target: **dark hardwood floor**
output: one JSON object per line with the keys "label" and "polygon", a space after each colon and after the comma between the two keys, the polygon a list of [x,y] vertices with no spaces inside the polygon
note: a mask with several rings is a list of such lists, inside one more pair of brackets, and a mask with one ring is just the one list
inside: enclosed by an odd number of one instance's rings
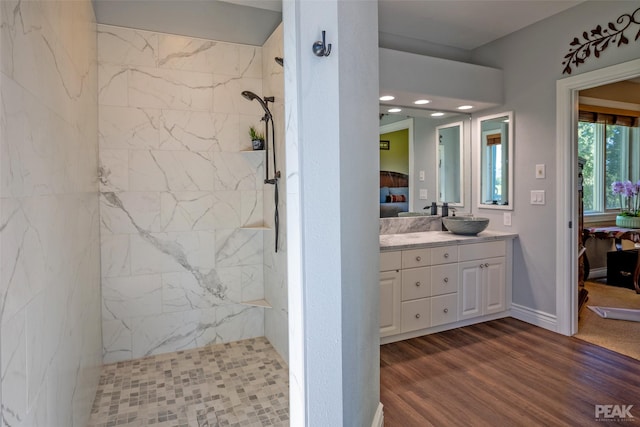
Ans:
{"label": "dark hardwood floor", "polygon": [[[636,360],[574,338],[562,336],[511,318],[506,318],[485,323],[381,346],[381,401],[384,406],[385,426],[577,426],[600,425],[640,425],[640,362]],[[617,405],[634,405],[630,412],[633,418],[596,421],[595,405]]]}

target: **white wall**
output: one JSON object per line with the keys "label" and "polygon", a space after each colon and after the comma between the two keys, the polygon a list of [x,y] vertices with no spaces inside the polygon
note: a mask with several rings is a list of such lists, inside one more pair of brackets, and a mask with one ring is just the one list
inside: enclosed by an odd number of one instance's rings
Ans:
{"label": "white wall", "polygon": [[90,0],[74,1],[0,1],[1,26],[0,107],[0,368],[2,406],[0,424],[13,427],[86,426],[98,381],[101,362],[99,230],[97,170],[97,97],[96,36],[93,10]]}
{"label": "white wall", "polygon": [[247,89],[262,97],[262,48],[103,25],[98,25],[99,86],[99,132],[100,136],[102,280],[104,357],[106,363],[202,346],[213,342],[228,342],[264,335],[264,309],[241,303],[264,298],[263,259],[263,209],[264,151],[252,152],[248,132],[249,124],[261,125],[259,119],[264,113],[258,102],[245,100],[240,93]]}
{"label": "white wall", "polygon": [[[484,112],[480,115],[514,110],[515,199],[512,221],[513,226],[509,228],[502,226],[502,211],[476,210],[479,215],[490,217],[492,229],[516,231],[520,235],[514,246],[513,303],[552,315],[556,315],[556,267],[557,256],[555,247],[556,225],[556,153],[556,80],[564,78],[562,62],[573,38],[600,25],[605,26],[623,14],[633,12],[640,4],[636,1],[618,1],[614,2],[586,2],[564,12],[476,50],[473,58],[477,63],[503,69],[505,103],[503,107]],[[629,44],[621,47],[612,44],[597,58],[592,55],[586,62],[573,70],[574,75],[635,59],[640,57],[640,45],[633,38],[638,28],[628,30]],[[528,203],[530,190],[544,190],[546,194],[546,206],[533,206]],[[535,179],[535,164],[546,164],[546,180]],[[478,196],[474,195],[474,207]]]}
{"label": "white wall", "polygon": [[[290,392],[291,426],[370,426],[379,402],[378,261],[378,125],[377,3],[373,2],[348,2],[332,0],[320,2],[292,1],[283,3],[287,145],[287,198],[290,354]],[[327,31],[327,42],[333,44],[331,56],[319,58],[312,55],[311,44],[320,38],[322,29]]]}

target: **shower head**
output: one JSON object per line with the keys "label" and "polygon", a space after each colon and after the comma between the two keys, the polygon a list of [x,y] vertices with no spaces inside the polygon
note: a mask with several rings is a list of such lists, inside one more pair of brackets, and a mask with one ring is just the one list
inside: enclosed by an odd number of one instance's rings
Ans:
{"label": "shower head", "polygon": [[241,93],[243,97],[250,101],[255,100],[257,100],[260,104],[265,112],[265,117],[270,118],[272,117],[271,113],[266,103],[267,102],[273,102],[275,98],[271,97],[266,97],[264,100],[254,93],[250,91],[242,91],[242,93]]}
{"label": "shower head", "polygon": [[281,66],[284,66],[284,61],[282,57],[275,57],[275,62]]}

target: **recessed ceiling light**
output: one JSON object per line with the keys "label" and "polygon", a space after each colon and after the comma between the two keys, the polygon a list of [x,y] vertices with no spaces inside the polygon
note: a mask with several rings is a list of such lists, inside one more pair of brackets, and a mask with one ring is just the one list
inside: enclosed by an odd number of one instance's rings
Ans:
{"label": "recessed ceiling light", "polygon": [[378,99],[381,101],[390,101],[394,99],[395,99],[395,97],[390,95],[384,95],[386,96],[382,96]]}
{"label": "recessed ceiling light", "polygon": [[427,104],[431,102],[432,101],[424,99],[420,99],[415,101],[414,100],[414,104],[418,105],[422,105]]}
{"label": "recessed ceiling light", "polygon": [[470,105],[463,105],[456,108],[460,110],[466,110],[471,109],[474,107]]}
{"label": "recessed ceiling light", "polygon": [[434,112],[436,113],[432,113],[431,116],[434,117],[440,117],[444,115],[444,113],[440,112]]}
{"label": "recessed ceiling light", "polygon": [[392,108],[387,111],[390,113],[395,113],[403,111],[399,108]]}

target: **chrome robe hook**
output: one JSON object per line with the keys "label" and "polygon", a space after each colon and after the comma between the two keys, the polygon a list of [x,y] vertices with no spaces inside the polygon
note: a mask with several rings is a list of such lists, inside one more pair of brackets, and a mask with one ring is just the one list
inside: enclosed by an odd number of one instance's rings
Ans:
{"label": "chrome robe hook", "polygon": [[317,41],[313,44],[312,48],[315,55],[319,57],[328,56],[330,55],[332,45],[330,44],[326,44],[325,41],[325,37],[326,31],[322,30],[322,39],[321,41]]}

